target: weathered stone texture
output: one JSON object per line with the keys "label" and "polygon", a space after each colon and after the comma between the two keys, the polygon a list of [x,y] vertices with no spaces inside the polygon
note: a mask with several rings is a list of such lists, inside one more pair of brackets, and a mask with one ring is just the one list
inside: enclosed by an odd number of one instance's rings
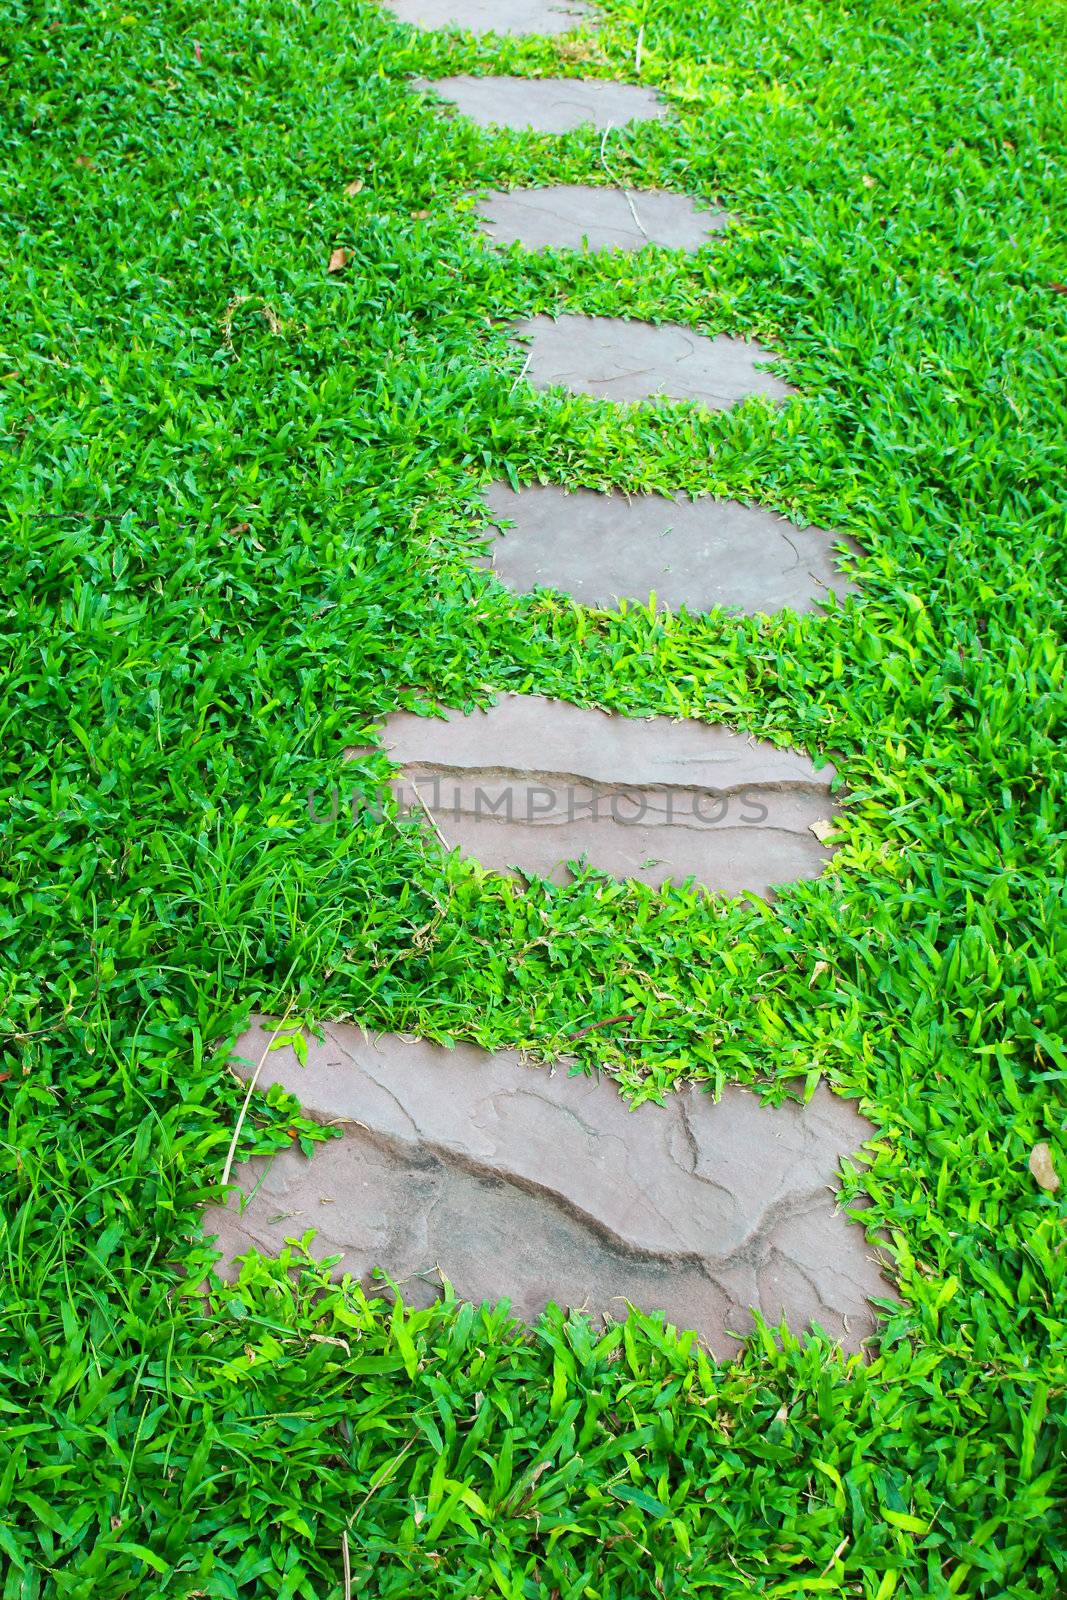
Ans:
{"label": "weathered stone texture", "polygon": [[586,606],[613,606],[622,598],[645,604],[653,591],[661,604],[703,612],[718,607],[750,613],[772,613],[787,608],[803,613],[818,605],[831,589],[841,597],[854,588],[835,566],[832,537],[814,526],[799,528],[771,511],[727,500],[670,498],[654,494],[633,496],[533,485],[516,492],[499,482],[488,489],[485,498],[492,515],[515,525],[501,531],[480,564],[490,566],[502,583],[520,593],[544,586],[564,591]]}
{"label": "weathered stone texture", "polygon": [[775,359],[774,353],[752,343],[725,336],[710,337],[678,324],[653,325],[639,320],[566,314],[558,317],[536,316],[515,324],[513,332],[526,352],[525,378],[539,389],[557,386],[605,400],[634,403],[659,397],[696,403],[710,410],[726,409],[755,394],[780,402],[796,392],[792,387],[760,366]]}
{"label": "weathered stone texture", "polygon": [[641,190],[575,185],[563,185],[491,192],[478,202],[476,210],[486,235],[501,246],[517,243],[531,252],[545,248],[636,251],[650,245],[695,252],[703,246],[730,220],[723,212],[701,208],[688,196],[661,190]]}
{"label": "weathered stone texture", "polygon": [[414,86],[434,92],[480,126],[558,134],[589,126],[599,131],[640,121],[659,120],[669,113],[651,89],[605,80],[558,79],[497,76],[478,77],[461,74],[435,80],[414,79]]}
{"label": "weathered stone texture", "polygon": [[400,712],[386,719],[380,744],[403,770],[395,791],[407,810],[430,810],[447,845],[497,871],[516,869],[566,883],[568,861],[583,857],[603,872],[656,885],[692,877],[705,886],[735,895],[747,888],[766,895],[774,884],[819,874],[830,853],[812,830],[833,817],[830,765],[817,771],[808,757],[758,741],[727,728],[664,718],[630,719],[535,696],[510,695],[487,710],[438,718]]}
{"label": "weathered stone texture", "polygon": [[384,0],[398,21],[429,30],[458,29],[480,34],[487,33],[515,36],[560,34],[572,31],[596,18],[596,12],[581,0]]}
{"label": "weathered stone texture", "polygon": [[[621,1317],[627,1300],[696,1332],[721,1355],[751,1328],[751,1307],[801,1333],[813,1320],[852,1351],[874,1328],[868,1297],[889,1294],[861,1228],[835,1211],[832,1190],[840,1159],[854,1153],[871,1131],[852,1105],[821,1089],[805,1107],[794,1101],[772,1110],[747,1091],[729,1089],[718,1104],[694,1088],[630,1112],[610,1081],[525,1066],[515,1053],[490,1054],[467,1045],[452,1050],[397,1036],[372,1036],[351,1025],[331,1025],[302,1070],[290,1048],[268,1054],[259,1087],[282,1083],[320,1120],[345,1122],[345,1137],[317,1148],[312,1160],[287,1150],[270,1164],[255,1160],[237,1174],[249,1204],[206,1214],[205,1230],[219,1234],[224,1263],[251,1246],[275,1255],[287,1240],[315,1228],[315,1257],[342,1256],[338,1268],[366,1281],[375,1266],[383,1268],[411,1301],[430,1303],[444,1274],[464,1300],[509,1298],[517,1314],[532,1320],[548,1301]],[[239,1043],[239,1055],[258,1062],[270,1035],[258,1026]]]}

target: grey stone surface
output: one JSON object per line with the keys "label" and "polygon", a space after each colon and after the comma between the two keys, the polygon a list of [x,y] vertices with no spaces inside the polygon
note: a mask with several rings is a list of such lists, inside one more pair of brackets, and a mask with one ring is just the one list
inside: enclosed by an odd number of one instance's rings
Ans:
{"label": "grey stone surface", "polygon": [[637,251],[650,244],[693,252],[706,244],[729,220],[726,213],[701,208],[687,196],[661,190],[641,190],[575,185],[563,185],[490,192],[476,207],[485,234],[502,245],[518,243],[530,251],[546,248]]}
{"label": "grey stone surface", "polygon": [[428,808],[447,845],[497,871],[518,870],[568,882],[567,861],[583,857],[603,872],[656,885],[688,878],[733,895],[747,889],[766,895],[774,884],[818,875],[830,853],[811,830],[832,818],[836,808],[830,797],[831,765],[816,771],[809,758],[722,727],[665,718],[630,719],[535,696],[509,695],[488,710],[437,718],[400,712],[386,719],[380,743],[403,771],[395,789],[401,805],[415,813]]}
{"label": "grey stone surface", "polygon": [[534,485],[517,492],[497,482],[484,495],[492,516],[515,524],[500,532],[480,564],[491,567],[502,583],[521,593],[542,585],[564,591],[586,605],[609,606],[624,598],[645,603],[653,591],[661,604],[705,612],[719,606],[748,612],[809,611],[832,589],[840,596],[854,589],[835,568],[832,537],[815,527],[798,528],[775,513],[728,500],[668,498],[654,494],[634,496]]}
{"label": "grey stone surface", "polygon": [[503,76],[476,77],[462,74],[435,80],[415,79],[415,87],[433,91],[480,126],[559,134],[586,126],[602,130],[638,121],[659,120],[669,113],[651,89],[605,80],[558,79]]}
{"label": "grey stone surface", "polygon": [[556,35],[574,30],[597,15],[592,8],[581,0],[385,0],[386,7],[402,22],[427,29],[459,29],[471,32],[518,36],[531,35]]}
{"label": "grey stone surface", "polygon": [[[430,1304],[444,1274],[464,1300],[509,1298],[517,1315],[532,1320],[549,1301],[620,1319],[627,1300],[696,1331],[715,1352],[726,1356],[751,1328],[751,1307],[800,1334],[813,1320],[852,1351],[875,1328],[868,1298],[890,1296],[861,1228],[835,1211],[832,1188],[841,1158],[852,1154],[873,1131],[850,1104],[820,1088],[807,1105],[761,1106],[754,1093],[731,1087],[719,1102],[690,1086],[666,1103],[628,1110],[610,1081],[525,1066],[517,1055],[365,1033],[353,1025],[331,1025],[321,1046],[309,1040],[309,1065],[301,1069],[290,1047],[268,1054],[258,1085],[282,1084],[315,1118],[346,1123],[345,1137],[318,1147],[309,1162],[296,1149],[237,1170],[248,1207],[207,1212],[204,1231],[218,1234],[225,1264],[251,1246],[271,1256],[313,1227],[316,1259],[341,1255],[337,1270],[365,1280],[380,1266],[415,1303]],[[238,1045],[238,1054],[256,1064],[270,1036],[258,1026]]]}
{"label": "grey stone surface", "polygon": [[639,402],[658,396],[701,404],[711,410],[725,409],[756,393],[780,401],[797,392],[788,384],[757,366],[775,360],[775,354],[755,344],[725,336],[708,337],[678,324],[653,325],[639,320],[566,314],[554,319],[538,315],[514,325],[513,333],[527,348],[526,378],[539,389],[560,385],[574,392],[618,402]]}

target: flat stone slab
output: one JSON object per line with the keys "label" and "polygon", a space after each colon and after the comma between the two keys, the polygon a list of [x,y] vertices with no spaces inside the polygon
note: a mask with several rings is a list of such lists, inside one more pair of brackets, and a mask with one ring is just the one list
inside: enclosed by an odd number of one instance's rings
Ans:
{"label": "flat stone slab", "polygon": [[[853,1154],[874,1131],[853,1106],[820,1087],[806,1106],[792,1100],[772,1110],[749,1091],[729,1087],[718,1104],[694,1087],[630,1111],[611,1081],[525,1066],[516,1052],[490,1053],[463,1044],[451,1051],[410,1037],[368,1035],[356,1026],[331,1024],[301,1069],[290,1046],[267,1054],[258,1087],[282,1084],[318,1120],[347,1123],[344,1138],[318,1146],[309,1161],[297,1149],[238,1168],[236,1178],[249,1203],[206,1212],[204,1231],[218,1234],[223,1264],[251,1248],[272,1256],[309,1229],[318,1230],[311,1253],[366,1283],[375,1266],[385,1270],[408,1300],[424,1306],[436,1299],[442,1273],[465,1301],[509,1299],[517,1316],[532,1321],[549,1301],[620,1320],[628,1300],[696,1333],[718,1355],[729,1356],[751,1327],[751,1308],[799,1333],[814,1321],[852,1352],[876,1327],[867,1297],[891,1295],[861,1228],[836,1211],[832,1192],[841,1157]],[[255,1028],[238,1043],[238,1055],[257,1064],[270,1040],[268,1024]],[[246,1078],[254,1067],[233,1063]]]}
{"label": "flat stone slab", "polygon": [[767,895],[775,884],[817,876],[831,854],[813,830],[824,833],[837,808],[830,795],[831,765],[817,771],[808,757],[722,727],[665,718],[631,719],[536,696],[508,695],[486,711],[451,712],[444,718],[398,713],[386,718],[380,743],[403,772],[394,789],[401,807],[416,814],[428,809],[445,843],[492,870],[539,875],[561,884],[570,880],[566,862],[583,857],[604,873],[656,885],[688,878],[732,895],[748,890]]}
{"label": "flat stone slab", "polygon": [[649,245],[688,251],[698,250],[727,225],[728,214],[702,208],[687,196],[662,190],[639,190],[577,185],[563,185],[491,192],[475,206],[484,234],[501,245],[519,244],[530,252],[545,248],[637,251]]}
{"label": "flat stone slab", "polygon": [[554,319],[538,315],[513,325],[514,336],[529,344],[525,377],[540,390],[559,385],[574,392],[617,402],[638,402],[658,397],[695,402],[712,410],[726,409],[754,394],[782,401],[797,391],[769,372],[761,371],[758,366],[777,359],[774,353],[752,343],[722,335],[710,337],[678,324],[653,325],[639,320],[566,314]]}
{"label": "flat stone slab", "polygon": [[506,76],[477,77],[462,74],[435,80],[416,79],[413,86],[435,92],[480,126],[559,134],[588,126],[601,131],[639,121],[660,120],[669,114],[652,89],[604,80],[559,79]]}
{"label": "flat stone slab", "polygon": [[652,593],[665,605],[707,612],[718,606],[750,613],[811,610],[833,589],[839,596],[855,589],[835,567],[832,536],[814,527],[799,528],[770,511],[706,497],[694,501],[651,494],[636,496],[534,485],[515,492],[506,483],[495,483],[484,494],[491,516],[515,525],[498,531],[489,553],[479,561],[510,589],[525,593],[540,586],[561,590],[589,606],[614,606],[621,598],[646,603]]}
{"label": "flat stone slab", "polygon": [[574,30],[595,17],[595,12],[580,0],[385,0],[386,6],[400,22],[431,30],[458,29],[478,34],[487,33],[516,36],[535,35],[556,35]]}

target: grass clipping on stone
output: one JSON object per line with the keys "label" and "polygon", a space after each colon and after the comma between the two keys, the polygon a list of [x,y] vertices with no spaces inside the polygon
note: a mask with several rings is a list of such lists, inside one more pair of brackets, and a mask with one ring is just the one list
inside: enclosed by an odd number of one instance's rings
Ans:
{"label": "grass clipping on stone", "polygon": [[[1063,192],[1056,9],[1030,3],[875,4],[858,13],[757,0],[608,8],[590,66],[552,44],[416,37],[370,5],[8,7],[0,206],[6,250],[0,398],[4,503],[3,1136],[0,1142],[0,1595],[21,1598],[441,1596],[626,1600],[636,1594],[1046,1597],[1063,1590],[1064,1193],[1034,1179],[1031,1151],[1067,1172],[1064,1141],[1062,652],[1063,271],[1049,223]],[[604,1332],[553,1315],[528,1334],[497,1310],[449,1304],[418,1313],[264,1263],[205,1304],[199,1213],[221,1171],[241,1102],[220,1050],[253,1011],[287,1010],[548,1053],[566,1043],[640,1099],[690,1079],[852,1092],[879,1129],[869,1169],[845,1177],[891,1240],[902,1297],[868,1366],[769,1332],[723,1368],[647,1317]],[[583,879],[567,889],[507,884],[452,861],[415,821],[314,821],[306,797],[353,781],[341,755],[413,688],[454,707],[518,689],[634,714],[691,715],[833,756],[850,793],[832,872],[765,905]],[[550,592],[517,598],[471,567],[479,485],[498,479],[723,494],[852,535],[864,549],[861,601],[801,621],[583,609]],[[710,416],[682,407],[630,412],[528,389],[504,331],[509,320],[562,310],[666,319],[766,343],[803,398]],[[620,182],[681,188],[727,207],[742,223],[702,256],[540,257],[485,251],[462,194],[521,183],[597,181],[607,164]],[[639,38],[641,79],[669,94],[677,119],[601,136],[492,136],[423,109],[405,77],[475,70],[633,74]],[[277,1093],[251,1103],[237,1154],[323,1136]]]}

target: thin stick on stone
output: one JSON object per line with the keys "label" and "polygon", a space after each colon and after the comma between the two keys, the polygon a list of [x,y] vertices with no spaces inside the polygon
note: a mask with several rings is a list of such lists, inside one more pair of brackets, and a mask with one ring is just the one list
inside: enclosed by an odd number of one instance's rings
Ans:
{"label": "thin stick on stone", "polygon": [[414,781],[411,781],[411,788],[418,802],[425,814],[438,838],[446,852],[450,852],[452,848],[442,833],[433,815]]}
{"label": "thin stick on stone", "polygon": [[274,1042],[283,1029],[295,1003],[295,998],[289,1004],[284,1015],[271,1035],[249,1082],[247,1092],[238,1117],[225,1162],[221,1182],[224,1187],[229,1181],[236,1149],[246,1114],[262,1068]]}
{"label": "thin stick on stone", "polygon": [[620,184],[619,180],[608,165],[605,154],[606,144],[608,136],[614,124],[609,123],[604,130],[600,147],[600,159],[602,166],[614,185],[619,188],[625,197],[635,225],[643,236],[647,239],[649,235],[638,217],[630,191]]}

